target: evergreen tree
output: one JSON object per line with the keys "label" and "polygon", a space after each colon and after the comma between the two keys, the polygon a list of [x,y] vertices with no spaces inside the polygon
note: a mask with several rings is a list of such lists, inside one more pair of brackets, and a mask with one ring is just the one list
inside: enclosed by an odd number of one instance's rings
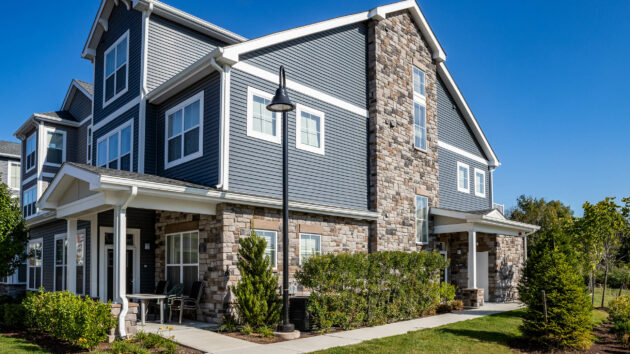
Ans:
{"label": "evergreen tree", "polygon": [[7,276],[13,274],[19,265],[23,262],[26,257],[26,249],[28,238],[27,229],[17,200],[13,197],[6,184],[0,183],[0,276]]}
{"label": "evergreen tree", "polygon": [[281,303],[278,291],[278,277],[273,274],[270,259],[265,254],[266,240],[258,236],[252,228],[249,237],[244,237],[239,240],[238,267],[241,277],[234,290],[237,300],[236,308],[240,322],[251,327],[257,331],[263,328],[273,328],[280,320]]}

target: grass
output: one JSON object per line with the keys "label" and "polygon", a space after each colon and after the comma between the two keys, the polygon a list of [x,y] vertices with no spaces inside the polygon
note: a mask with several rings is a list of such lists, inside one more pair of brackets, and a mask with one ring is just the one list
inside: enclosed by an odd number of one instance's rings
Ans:
{"label": "grass", "polygon": [[15,338],[7,337],[0,335],[0,354],[6,354],[39,353],[50,353],[37,345],[20,338]]}
{"label": "grass", "polygon": [[[619,289],[609,288],[606,289],[606,294],[604,306],[607,307],[609,302],[609,301],[613,299],[619,295]],[[595,290],[595,297],[594,306],[597,307],[601,306],[601,301],[602,297],[603,289],[602,287],[597,287]],[[630,295],[630,290],[626,289],[624,289],[621,294],[626,296]]]}
{"label": "grass", "polygon": [[[411,332],[401,335],[372,340],[355,345],[333,348],[320,352],[336,354],[347,353],[478,353],[488,354],[493,353],[513,353],[510,344],[519,339],[521,334],[518,328],[522,321],[522,316],[525,310],[521,309],[459,322],[430,329]],[[594,310],[592,315],[594,324],[598,325],[606,319],[607,315],[604,311]]]}

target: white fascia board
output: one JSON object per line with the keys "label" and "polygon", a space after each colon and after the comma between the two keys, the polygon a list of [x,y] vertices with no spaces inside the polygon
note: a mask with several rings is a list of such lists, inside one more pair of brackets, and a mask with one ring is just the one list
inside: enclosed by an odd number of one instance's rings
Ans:
{"label": "white fascia board", "polygon": [[484,152],[489,159],[488,162],[491,167],[496,167],[500,166],[500,163],[475,117],[447,68],[443,62],[438,64],[438,73],[444,81],[448,90],[455,100],[458,107],[463,114],[465,119],[471,127],[474,134],[481,146]]}
{"label": "white fascia board", "polygon": [[102,0],[100,6],[89,33],[88,38],[85,44],[82,52],[81,57],[91,60],[93,60],[95,56],[95,48],[90,47],[90,45],[93,41],[95,33],[99,27],[99,21],[102,17],[105,6],[109,0]]}
{"label": "white fascia board", "polygon": [[25,139],[24,132],[31,128],[35,128],[39,125],[37,121],[43,122],[47,122],[71,127],[79,127],[82,123],[63,120],[59,118],[46,116],[38,113],[35,113],[30,117],[15,131],[13,135],[17,138],[21,140]]}
{"label": "white fascia board", "polygon": [[74,94],[76,94],[76,91],[75,93],[71,95],[73,91],[73,89],[76,90],[80,91],[82,93],[91,100],[93,99],[92,95],[87,92],[82,86],[77,83],[75,79],[72,79],[70,86],[67,91],[66,95],[63,101],[61,108],[61,110],[69,110],[65,107],[70,104],[70,100],[74,98]]}
{"label": "white fascia board", "polygon": [[17,155],[5,153],[0,152],[0,157],[14,158],[19,160],[22,157],[19,155]]}
{"label": "white fascia board", "polygon": [[39,199],[38,204],[41,209],[48,209],[56,207],[56,201],[52,200],[49,200],[51,196],[59,185],[65,176],[69,176],[87,182],[90,186],[90,190],[97,189],[100,182],[98,178],[98,174],[81,169],[64,163],[51,182],[46,190]]}

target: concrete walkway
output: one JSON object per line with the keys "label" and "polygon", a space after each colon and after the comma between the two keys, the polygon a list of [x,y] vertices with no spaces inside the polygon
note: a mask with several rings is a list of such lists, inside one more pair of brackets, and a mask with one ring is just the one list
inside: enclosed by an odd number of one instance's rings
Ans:
{"label": "concrete walkway", "polygon": [[[245,351],[249,354],[260,353],[303,353],[335,347],[356,344],[368,340],[403,334],[412,331],[436,327],[448,324],[517,309],[523,306],[519,303],[488,303],[481,308],[421,318],[378,326],[358,329],[269,344],[258,344],[219,334],[210,330],[211,325],[194,322],[181,325],[167,325],[175,327],[169,335],[174,335],[176,341],[184,345],[209,353],[241,353]],[[155,333],[160,326],[159,324],[147,324],[143,331]]]}

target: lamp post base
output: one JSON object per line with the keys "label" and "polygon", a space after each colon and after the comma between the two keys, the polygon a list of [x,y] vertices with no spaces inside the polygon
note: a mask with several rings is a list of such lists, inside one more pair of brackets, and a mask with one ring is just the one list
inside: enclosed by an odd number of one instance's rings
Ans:
{"label": "lamp post base", "polygon": [[280,324],[278,327],[278,332],[291,332],[295,331],[295,327],[294,324],[290,323],[286,323],[288,324]]}
{"label": "lamp post base", "polygon": [[286,332],[278,331],[280,332],[275,332],[275,335],[279,338],[283,339],[284,340],[292,340],[300,338],[300,336],[301,334],[299,330],[295,330],[290,332]]}

